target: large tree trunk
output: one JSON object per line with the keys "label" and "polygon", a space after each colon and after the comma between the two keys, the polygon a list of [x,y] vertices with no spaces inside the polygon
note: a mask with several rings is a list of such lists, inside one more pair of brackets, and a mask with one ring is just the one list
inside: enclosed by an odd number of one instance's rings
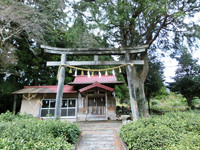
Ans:
{"label": "large tree trunk", "polygon": [[150,116],[151,114],[151,107],[150,102],[150,98],[146,98],[148,103],[148,112]]}
{"label": "large tree trunk", "polygon": [[147,109],[145,93],[144,86],[145,81],[148,74],[149,69],[148,60],[148,56],[146,52],[145,54],[143,54],[142,58],[144,61],[144,63],[143,68],[138,68],[134,67],[133,71],[134,71],[133,75],[134,75],[133,79],[135,92],[136,93],[136,97],[138,105],[139,115],[141,117],[149,117],[148,109]]}
{"label": "large tree trunk", "polygon": [[190,99],[187,99],[187,103],[189,108],[192,109],[194,109],[194,106],[192,104],[192,99],[188,98]]}

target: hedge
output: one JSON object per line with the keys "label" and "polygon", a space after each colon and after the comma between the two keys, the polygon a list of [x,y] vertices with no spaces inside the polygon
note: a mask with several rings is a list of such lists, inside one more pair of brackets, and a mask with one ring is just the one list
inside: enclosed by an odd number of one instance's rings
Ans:
{"label": "hedge", "polygon": [[141,149],[146,150],[152,150],[150,149],[159,150],[157,149],[162,150],[160,149],[167,150],[177,150],[182,149],[193,150],[200,149],[200,112],[198,111],[195,112],[193,111],[189,112],[184,112],[168,113],[162,116],[152,116],[151,118],[145,119],[146,118],[140,119],[136,122],[132,122],[125,125],[120,129],[120,136],[122,139],[127,145],[128,149],[141,150]]}
{"label": "hedge", "polygon": [[40,120],[31,116],[27,115],[12,115],[12,113],[8,112],[4,113],[6,114],[1,114],[0,117],[0,149],[10,150],[11,149],[22,149],[26,150],[33,149],[43,150],[50,149],[65,149],[69,150],[72,149],[72,144],[76,143],[77,140],[80,133],[79,127],[76,124],[68,122],[62,122],[58,120],[54,121],[55,120]]}

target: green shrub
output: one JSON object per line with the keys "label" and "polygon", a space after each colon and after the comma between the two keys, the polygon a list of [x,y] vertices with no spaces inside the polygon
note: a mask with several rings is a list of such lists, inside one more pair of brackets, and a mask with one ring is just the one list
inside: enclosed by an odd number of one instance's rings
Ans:
{"label": "green shrub", "polygon": [[62,122],[58,120],[55,121],[51,120],[39,120],[28,115],[12,115],[11,113],[7,112],[5,114],[1,114],[0,117],[0,149],[45,149],[43,150],[50,149],[66,149],[68,150],[72,149],[72,144],[76,142],[80,133],[80,131],[77,125],[73,123],[67,122]]}
{"label": "green shrub", "polygon": [[194,108],[200,109],[200,99],[197,97],[195,97],[192,101],[192,106],[193,104]]}
{"label": "green shrub", "polygon": [[157,105],[158,104],[158,100],[155,100],[155,99],[151,101],[152,106],[153,105]]}
{"label": "green shrub", "polygon": [[197,112],[187,112],[167,113],[166,115],[160,116],[152,116],[151,118],[145,119],[140,119],[136,122],[132,122],[125,125],[120,129],[120,136],[122,139],[127,145],[129,149],[138,149],[138,150],[142,149],[146,150],[147,149],[178,149],[176,150],[182,149],[186,149],[182,147],[185,147],[189,149],[200,149],[200,116],[199,114],[200,112],[196,111]]}
{"label": "green shrub", "polygon": [[187,103],[185,97],[184,99],[181,95],[171,92],[169,92],[171,93],[163,97],[155,97],[154,101],[153,99],[151,103],[151,108],[152,112],[160,112],[162,114],[166,112],[175,111],[183,111],[187,110],[188,106],[187,108]]}
{"label": "green shrub", "polygon": [[11,112],[7,111],[6,113],[2,113],[0,116],[0,121],[11,121],[15,119],[15,114],[14,116]]}

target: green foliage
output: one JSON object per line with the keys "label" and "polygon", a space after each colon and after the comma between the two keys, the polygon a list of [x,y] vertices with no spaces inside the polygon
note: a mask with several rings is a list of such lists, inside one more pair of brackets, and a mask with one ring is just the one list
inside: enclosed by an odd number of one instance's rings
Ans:
{"label": "green foliage", "polygon": [[118,81],[122,81],[125,83],[122,85],[116,85],[115,88],[115,92],[117,99],[119,99],[120,104],[121,103],[126,102],[124,103],[129,104],[129,93],[126,82],[122,75],[121,74],[117,74],[117,77]]}
{"label": "green foliage", "polygon": [[163,72],[164,74],[163,70],[164,68],[162,62],[158,60],[159,59],[155,56],[150,56],[149,59],[149,73],[147,78],[145,82],[145,91],[146,97],[149,101],[150,99],[150,98],[154,97],[159,94],[160,90],[164,88],[164,84],[163,83],[164,79]]}
{"label": "green foliage", "polygon": [[200,65],[197,64],[198,60],[199,59],[193,59],[192,55],[184,49],[181,54],[181,57],[177,59],[179,63],[179,66],[177,70],[176,71],[176,75],[174,78],[175,82],[169,83],[169,86],[172,91],[182,94],[187,100],[188,104],[188,107],[193,108],[192,101],[194,98],[195,97],[200,97],[200,75],[199,77],[200,69]]}
{"label": "green foliage", "polygon": [[194,108],[200,109],[200,99],[197,97],[195,97],[192,101],[192,106],[193,104]]}
{"label": "green foliage", "polygon": [[123,106],[116,106],[116,112],[118,116],[123,115],[131,115],[131,107],[129,106],[125,106],[121,105]]}
{"label": "green foliage", "polygon": [[166,115],[160,116],[152,116],[151,118],[145,119],[140,119],[136,122],[132,122],[125,125],[120,129],[120,136],[124,142],[126,142],[128,149],[139,149],[147,150],[153,149],[157,150],[158,149],[164,149],[168,150],[175,149],[173,150],[182,149],[189,149],[193,150],[200,149],[200,141],[199,143],[200,135],[200,118],[199,111],[193,112],[195,111],[190,111],[192,112],[187,112],[167,113]]}
{"label": "green foliage", "polygon": [[159,99],[163,99],[169,96],[170,94],[170,92],[168,92],[165,86],[162,86],[155,94],[154,96],[155,98],[161,100]]}
{"label": "green foliage", "polygon": [[179,94],[175,94],[177,93],[169,92],[171,93],[167,93],[165,94],[159,95],[152,99],[151,104],[151,111],[154,113],[161,113],[161,114],[166,112],[175,111],[184,111],[188,108],[187,106],[186,99],[182,96]]}
{"label": "green foliage", "polygon": [[0,149],[34,149],[65,149],[69,150],[72,149],[72,144],[76,143],[77,140],[80,133],[79,127],[76,124],[68,122],[62,122],[58,120],[54,121],[55,120],[39,120],[29,115],[14,115],[9,112],[4,113],[6,114],[1,114],[0,117]]}

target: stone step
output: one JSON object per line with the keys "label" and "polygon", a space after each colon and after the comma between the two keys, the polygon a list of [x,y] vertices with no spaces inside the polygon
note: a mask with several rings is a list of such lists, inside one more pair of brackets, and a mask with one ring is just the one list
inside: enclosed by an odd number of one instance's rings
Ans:
{"label": "stone step", "polygon": [[[103,137],[116,137],[114,135],[108,134],[99,134],[98,133],[98,137],[102,138]],[[97,135],[91,134],[83,134],[85,135],[81,135],[87,138],[91,138],[90,137],[92,138],[96,138],[97,136]]]}
{"label": "stone step", "polygon": [[77,147],[77,150],[111,150],[112,149],[117,150],[117,147],[116,147],[112,145],[93,145],[81,146],[81,145]]}
{"label": "stone step", "polygon": [[109,136],[105,137],[95,137],[97,138],[91,137],[84,137],[84,141],[109,141],[107,142],[111,141],[114,141],[115,139],[115,137],[113,136],[107,137]]}
{"label": "stone step", "polygon": [[76,146],[76,150],[125,150],[119,138],[118,134],[119,130],[122,125],[122,123],[110,122],[83,122],[79,123],[80,128],[82,131],[78,145]]}
{"label": "stone step", "polygon": [[93,145],[97,146],[98,145],[114,145],[115,143],[115,141],[82,141],[84,142],[80,142],[79,145],[82,146],[80,145],[85,145],[90,146],[88,145]]}

